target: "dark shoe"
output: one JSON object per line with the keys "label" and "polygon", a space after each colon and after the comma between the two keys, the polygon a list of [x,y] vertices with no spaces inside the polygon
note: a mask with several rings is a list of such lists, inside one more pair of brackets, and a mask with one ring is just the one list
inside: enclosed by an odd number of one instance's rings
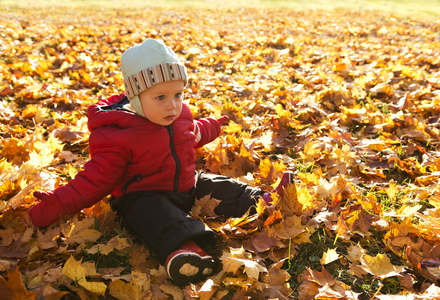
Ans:
{"label": "dark shoe", "polygon": [[191,241],[185,243],[177,250],[168,255],[165,263],[165,267],[168,275],[176,285],[183,286],[187,285],[189,283],[196,283],[205,279],[213,273],[216,266],[214,259],[195,243]]}
{"label": "dark shoe", "polygon": [[294,176],[293,172],[289,171],[285,171],[287,172],[284,172],[280,182],[276,188],[272,191],[268,193],[263,193],[262,197],[266,203],[270,205],[273,201],[271,194],[273,193],[277,193],[280,198],[283,197],[284,191],[284,190],[289,184],[293,184],[294,182]]}

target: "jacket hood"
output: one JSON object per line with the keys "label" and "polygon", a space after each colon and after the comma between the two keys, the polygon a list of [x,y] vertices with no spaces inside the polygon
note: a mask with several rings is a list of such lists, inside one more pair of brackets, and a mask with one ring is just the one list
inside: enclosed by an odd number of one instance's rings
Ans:
{"label": "jacket hood", "polygon": [[[151,125],[151,129],[157,128],[158,126],[163,127],[148,120],[148,119],[137,114],[133,111],[127,108],[129,104],[129,101],[124,92],[121,94],[112,96],[108,99],[102,100],[92,105],[88,109],[88,128],[90,132],[100,127],[107,126],[117,126],[120,128],[131,128],[141,126],[148,130]],[[180,122],[181,118],[192,120],[192,115],[191,111],[187,105],[183,103],[182,111],[178,119],[173,122]]]}
{"label": "jacket hood", "polygon": [[90,132],[100,127],[113,125],[122,128],[126,128],[138,126],[144,126],[149,123],[153,126],[158,126],[147,119],[126,108],[129,102],[124,92],[123,94],[115,95],[107,99],[99,101],[88,108],[88,128]]}

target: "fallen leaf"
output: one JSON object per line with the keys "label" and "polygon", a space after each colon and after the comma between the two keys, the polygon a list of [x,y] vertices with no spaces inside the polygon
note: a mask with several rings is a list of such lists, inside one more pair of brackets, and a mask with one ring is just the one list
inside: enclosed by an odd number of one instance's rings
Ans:
{"label": "fallen leaf", "polygon": [[99,252],[100,254],[104,255],[108,255],[108,254],[116,249],[121,251],[129,247],[130,247],[130,245],[127,240],[127,238],[121,238],[118,236],[114,237],[104,244],[95,244],[95,245],[86,251],[90,254],[95,254]]}
{"label": "fallen leaf", "polygon": [[328,264],[334,261],[339,259],[339,254],[337,254],[336,249],[336,248],[334,249],[328,249],[325,253],[324,251],[323,256],[320,260],[321,264],[324,265]]}
{"label": "fallen leaf", "polygon": [[[94,273],[90,274],[90,268],[88,267],[86,268],[82,262],[82,260],[78,261],[71,257],[66,261],[63,267],[62,272],[71,279],[78,284],[83,287],[87,290],[97,294],[104,295],[107,289],[107,285],[102,282],[93,282],[87,281],[86,277],[89,275],[94,275]],[[89,269],[89,271],[86,270]]]}
{"label": "fallen leaf", "polygon": [[110,294],[114,297],[118,299],[125,300],[123,299],[132,300],[138,300],[145,299],[148,295],[150,291],[150,281],[149,277],[145,274],[137,271],[132,271],[132,278],[130,282],[126,282],[122,280],[118,280],[110,282],[108,286]]}
{"label": "fallen leaf", "polygon": [[251,260],[251,257],[245,255],[244,249],[243,248],[239,249],[231,249],[231,252],[224,252],[220,259],[222,262],[224,271],[229,273],[236,274],[241,267],[245,273],[251,278],[258,281],[260,273],[268,272],[266,268],[255,261]]}
{"label": "fallen leaf", "polygon": [[77,216],[75,215],[70,222],[61,224],[61,231],[64,236],[67,240],[69,244],[79,244],[87,242],[95,242],[100,236],[101,238],[102,233],[95,229],[91,229],[94,225],[94,219],[89,217],[79,221]]}
{"label": "fallen leaf", "polygon": [[6,276],[7,280],[0,276],[0,294],[3,300],[13,300],[20,299],[27,300],[25,299],[33,300],[35,299],[36,293],[32,291],[27,290],[23,282],[22,274],[20,273],[19,269],[15,268],[9,272],[8,272]]}
{"label": "fallen leaf", "polygon": [[361,266],[360,267],[369,273],[381,279],[400,275],[399,273],[404,271],[404,266],[398,266],[392,265],[389,257],[383,254],[378,254],[374,257],[365,254],[360,257]]}
{"label": "fallen leaf", "polygon": [[199,216],[216,217],[217,215],[214,211],[215,208],[219,205],[221,201],[211,197],[211,194],[208,194],[201,198],[202,199],[197,199],[195,200],[195,204],[191,210],[191,213],[195,216]]}

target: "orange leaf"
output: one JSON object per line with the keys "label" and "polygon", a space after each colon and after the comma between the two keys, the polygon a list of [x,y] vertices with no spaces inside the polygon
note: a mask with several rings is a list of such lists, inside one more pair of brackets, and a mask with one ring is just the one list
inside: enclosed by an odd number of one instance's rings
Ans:
{"label": "orange leaf", "polygon": [[23,300],[35,300],[36,293],[32,291],[27,290],[23,283],[22,273],[16,268],[12,270],[7,274],[7,280],[0,276],[0,294],[2,300],[14,300],[18,299]]}

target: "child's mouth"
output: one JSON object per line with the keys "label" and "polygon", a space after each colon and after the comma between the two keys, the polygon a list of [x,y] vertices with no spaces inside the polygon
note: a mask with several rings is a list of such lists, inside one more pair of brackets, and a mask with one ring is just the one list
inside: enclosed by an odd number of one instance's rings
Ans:
{"label": "child's mouth", "polygon": [[164,118],[166,119],[164,120],[171,121],[175,119],[175,116],[174,115],[171,115]]}

